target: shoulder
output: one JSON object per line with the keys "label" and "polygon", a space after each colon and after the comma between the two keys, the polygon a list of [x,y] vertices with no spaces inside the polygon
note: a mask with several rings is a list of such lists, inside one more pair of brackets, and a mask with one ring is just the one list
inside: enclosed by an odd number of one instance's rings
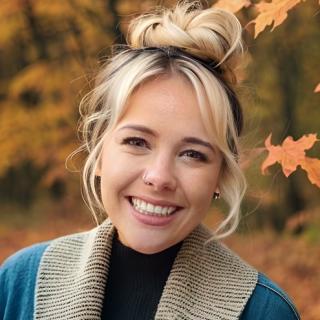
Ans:
{"label": "shoulder", "polygon": [[[65,261],[81,259],[83,254],[89,254],[86,249],[96,234],[97,228],[91,229],[93,230],[68,235],[46,242],[36,244],[18,251],[7,259],[0,267],[0,320],[15,319],[31,319],[33,316],[35,295],[37,284],[39,281],[39,273],[43,265],[58,264]],[[63,268],[70,269],[70,263]]]}
{"label": "shoulder", "polygon": [[[57,244],[61,244],[62,249],[67,249],[67,243],[75,243],[79,248],[86,238],[89,233],[88,230],[84,232],[71,234],[54,239],[50,241],[38,243],[22,249],[18,251],[11,256],[6,259],[0,267],[0,283],[3,284],[3,281],[10,281],[21,277],[26,278],[33,275],[35,273],[37,273],[41,260],[46,250],[50,248],[55,248]],[[64,253],[60,252],[62,254]]]}
{"label": "shoulder", "polygon": [[257,284],[241,316],[240,320],[249,320],[256,319],[254,320],[265,319],[274,320],[278,319],[287,320],[294,320],[301,319],[294,305],[286,293],[278,286],[263,274],[259,272]]}
{"label": "shoulder", "polygon": [[46,251],[53,250],[58,246],[62,250],[56,253],[62,255],[69,249],[68,244],[74,244],[74,247],[81,247],[83,243],[90,233],[91,232],[86,231],[84,232],[71,234],[54,239],[50,241],[38,243],[25,248],[18,251],[4,261],[0,268],[0,289],[3,290],[3,288],[7,289],[16,284],[18,285],[35,278],[37,274],[38,270]]}
{"label": "shoulder", "polygon": [[10,319],[19,317],[19,312],[24,312],[28,315],[33,309],[33,301],[37,272],[43,253],[50,243],[45,241],[44,243],[39,243],[23,249],[10,256],[0,267],[0,319]]}
{"label": "shoulder", "polygon": [[1,276],[4,273],[11,272],[14,268],[15,270],[18,268],[33,265],[38,262],[42,255],[42,254],[49,244],[51,242],[43,242],[41,243],[35,244],[25,248],[21,249],[5,260],[1,266],[0,272]]}
{"label": "shoulder", "polygon": [[16,281],[32,277],[33,274],[37,271],[39,264],[41,258],[43,253],[48,246],[50,242],[44,242],[42,243],[36,244],[29,247],[23,249],[17,252],[4,261],[0,268],[0,282],[2,286],[7,286]]}

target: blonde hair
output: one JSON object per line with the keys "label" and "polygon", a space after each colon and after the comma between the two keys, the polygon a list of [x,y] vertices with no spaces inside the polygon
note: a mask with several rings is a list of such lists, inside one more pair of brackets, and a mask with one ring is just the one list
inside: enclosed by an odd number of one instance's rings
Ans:
{"label": "blonde hair", "polygon": [[238,138],[242,125],[241,108],[232,88],[237,82],[235,71],[241,59],[243,51],[241,36],[242,29],[240,23],[234,15],[224,10],[212,8],[204,9],[199,2],[181,2],[172,9],[161,9],[141,16],[133,20],[129,27],[127,46],[114,54],[103,67],[96,79],[95,88],[83,98],[80,107],[82,122],[81,132],[84,143],[75,153],[86,150],[87,155],[82,174],[83,195],[98,224],[106,215],[101,199],[98,178],[95,174],[99,161],[104,137],[115,126],[126,110],[126,102],[137,87],[146,81],[160,75],[181,75],[188,79],[194,89],[198,99],[205,127],[224,157],[224,163],[219,182],[219,187],[223,197],[229,206],[229,212],[216,231],[216,236],[221,238],[230,234],[237,228],[239,222],[240,206],[247,184],[238,163]]}

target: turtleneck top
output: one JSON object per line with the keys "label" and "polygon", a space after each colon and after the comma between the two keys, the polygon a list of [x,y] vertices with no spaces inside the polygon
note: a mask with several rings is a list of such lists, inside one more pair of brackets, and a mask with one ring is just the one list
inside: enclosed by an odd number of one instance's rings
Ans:
{"label": "turtleneck top", "polygon": [[108,278],[106,286],[101,319],[116,320],[124,320],[128,319],[133,320],[149,320],[154,318],[161,295],[175,258],[181,246],[181,242],[161,252],[153,254],[142,254],[122,244],[116,235],[113,240]]}

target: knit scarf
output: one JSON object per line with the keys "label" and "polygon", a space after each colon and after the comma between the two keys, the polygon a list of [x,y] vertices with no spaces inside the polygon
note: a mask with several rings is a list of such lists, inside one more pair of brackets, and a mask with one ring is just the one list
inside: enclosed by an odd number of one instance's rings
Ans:
{"label": "knit scarf", "polygon": [[[163,291],[157,310],[155,320],[171,320],[175,319],[196,320],[231,320],[238,319],[253,291],[257,282],[258,273],[222,244],[216,241],[212,241],[205,246],[205,242],[213,235],[204,225],[199,225],[184,241],[180,250],[177,255]],[[37,277],[34,318],[38,320],[68,320],[72,319],[87,320],[100,319],[108,273],[109,261],[115,229],[108,218],[103,224],[88,232],[75,234],[56,239],[50,244],[42,256]]]}

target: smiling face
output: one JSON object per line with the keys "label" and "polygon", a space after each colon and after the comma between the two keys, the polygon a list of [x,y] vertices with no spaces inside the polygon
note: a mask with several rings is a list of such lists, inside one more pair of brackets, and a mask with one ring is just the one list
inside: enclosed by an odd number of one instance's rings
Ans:
{"label": "smiling face", "polygon": [[117,229],[120,241],[127,246],[137,251],[149,254],[159,252],[181,241],[201,222],[209,208],[213,194],[217,189],[222,160],[222,156],[210,140],[202,121],[196,96],[191,85],[184,78],[177,76],[170,76],[152,80],[140,86],[130,98],[124,115],[112,131],[105,136],[101,157],[101,162],[96,174],[101,176],[101,190],[102,202],[109,217]]}

